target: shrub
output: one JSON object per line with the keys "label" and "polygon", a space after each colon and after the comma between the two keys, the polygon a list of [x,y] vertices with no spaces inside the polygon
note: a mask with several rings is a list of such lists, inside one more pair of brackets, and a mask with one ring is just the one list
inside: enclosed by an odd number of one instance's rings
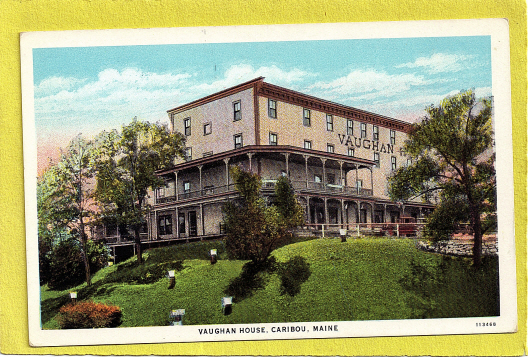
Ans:
{"label": "shrub", "polygon": [[114,282],[136,284],[150,284],[158,281],[166,276],[168,270],[174,270],[179,271],[184,270],[183,261],[179,260],[163,263],[153,264],[149,264],[149,259],[146,259],[146,262],[140,265],[135,261],[133,261],[119,265],[116,271],[108,275],[104,279],[104,283],[110,283]]}
{"label": "shrub", "polygon": [[89,260],[90,270],[91,274],[94,274],[101,269],[107,266],[107,264],[110,258],[110,251],[108,247],[101,242],[95,242],[89,239],[86,243],[86,248]]}
{"label": "shrub", "polygon": [[68,238],[58,243],[51,253],[49,268],[49,278],[48,285],[50,289],[55,289],[60,290],[77,285],[83,282],[85,278],[85,272],[80,244],[76,239]]}
{"label": "shrub", "polygon": [[96,303],[92,301],[85,301],[77,303],[70,303],[60,308],[57,318],[59,325],[61,329],[99,328],[108,327],[117,327],[121,322],[122,313],[119,307],[107,305],[100,303]]}

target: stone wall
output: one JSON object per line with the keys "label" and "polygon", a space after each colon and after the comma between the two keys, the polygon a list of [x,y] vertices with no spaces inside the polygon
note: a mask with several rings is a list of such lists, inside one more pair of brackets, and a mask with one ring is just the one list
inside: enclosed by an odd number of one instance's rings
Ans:
{"label": "stone wall", "polygon": [[[417,244],[418,248],[425,251],[437,253],[446,255],[467,256],[472,256],[473,241],[458,241],[452,240],[450,241],[442,241],[435,243],[430,244],[426,242],[422,241],[418,241]],[[490,255],[497,256],[498,252],[497,243],[495,242],[483,242],[482,249],[482,254],[485,256]]]}

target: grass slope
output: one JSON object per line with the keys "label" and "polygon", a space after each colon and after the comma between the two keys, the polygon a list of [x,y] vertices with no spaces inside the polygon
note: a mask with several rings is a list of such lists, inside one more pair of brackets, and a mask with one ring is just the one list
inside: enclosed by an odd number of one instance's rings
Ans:
{"label": "grass slope", "polygon": [[[230,281],[239,275],[245,261],[228,260],[222,242],[200,242],[148,250],[144,267],[135,267],[135,258],[114,266],[106,268],[96,274],[91,287],[82,285],[66,291],[49,291],[45,285],[41,290],[43,328],[59,328],[54,317],[61,306],[68,302],[68,291],[78,290],[80,299],[90,299],[120,306],[123,312],[122,327],[167,325],[170,309],[186,309],[184,324],[267,323],[276,322],[369,320],[474,316],[490,316],[498,314],[498,283],[496,259],[485,262],[485,269],[474,272],[468,259],[443,257],[416,250],[413,240],[378,238],[350,239],[344,244],[338,239],[321,239],[298,242],[276,250],[273,254],[279,262],[285,262],[295,256],[303,256],[310,265],[310,276],[296,296],[281,295],[280,280],[277,274],[263,273],[264,284],[251,295],[235,304],[230,315],[224,316],[221,310],[221,298]],[[159,278],[169,269],[177,269],[175,289],[168,290],[168,278]],[[218,249],[220,260],[212,266],[208,259],[209,249]]]}

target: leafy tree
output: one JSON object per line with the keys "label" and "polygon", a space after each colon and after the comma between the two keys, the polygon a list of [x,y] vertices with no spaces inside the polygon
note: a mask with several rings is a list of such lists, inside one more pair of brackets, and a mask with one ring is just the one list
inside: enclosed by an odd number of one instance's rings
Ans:
{"label": "leafy tree", "polygon": [[303,209],[296,200],[289,180],[285,177],[278,180],[276,186],[276,200],[274,205],[267,205],[261,193],[262,180],[257,174],[244,171],[235,165],[231,170],[236,189],[240,192],[240,199],[224,204],[224,221],[226,232],[226,248],[233,258],[252,260],[255,266],[264,266],[272,251],[291,239],[291,229],[303,223]]}
{"label": "leafy tree", "polygon": [[129,125],[123,126],[120,133],[116,131],[102,133],[96,138],[98,159],[97,164],[97,180],[96,197],[100,204],[102,220],[111,220],[119,225],[131,227],[134,233],[138,262],[142,264],[142,254],[140,238],[140,230],[148,210],[147,195],[150,189],[155,189],[164,184],[163,180],[156,176],[155,171],[172,166],[177,156],[184,157],[184,136],[179,133],[171,133],[167,127],[157,123],[141,122],[134,119]]}
{"label": "leafy tree", "polygon": [[433,230],[438,234],[451,234],[456,225],[448,222],[461,223],[470,221],[474,237],[473,256],[475,266],[481,266],[482,235],[496,225],[496,182],[494,164],[491,101],[487,99],[477,100],[473,91],[469,90],[446,98],[437,106],[432,105],[426,109],[427,114],[423,121],[414,125],[405,144],[404,150],[413,158],[411,166],[398,168],[390,179],[390,196],[395,200],[405,200],[421,197],[426,201],[437,200],[439,204],[427,223],[429,231]]}
{"label": "leafy tree", "polygon": [[[86,234],[86,225],[93,213],[93,203],[92,199],[94,170],[92,163],[92,142],[85,139],[80,134],[73,139],[62,153],[60,158],[56,165],[50,167],[39,180],[37,186],[37,206],[39,222],[39,247],[49,252],[54,240],[62,233],[73,233],[81,243],[81,255],[83,259],[85,271],[85,280],[89,286],[91,282],[90,266],[86,252],[86,246],[88,238]],[[45,253],[42,257],[42,263],[47,264]]]}

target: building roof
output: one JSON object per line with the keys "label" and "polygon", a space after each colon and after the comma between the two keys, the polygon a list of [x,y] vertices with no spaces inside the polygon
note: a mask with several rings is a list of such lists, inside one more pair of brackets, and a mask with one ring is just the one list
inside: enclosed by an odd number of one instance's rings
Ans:
{"label": "building roof", "polygon": [[259,95],[280,101],[331,114],[340,116],[349,119],[381,126],[408,133],[413,125],[407,122],[341,104],[312,96],[268,83],[264,82],[265,77],[259,77],[226,89],[166,111],[170,114],[173,114],[185,111],[222,98],[247,89],[253,87],[255,90],[255,95]]}

